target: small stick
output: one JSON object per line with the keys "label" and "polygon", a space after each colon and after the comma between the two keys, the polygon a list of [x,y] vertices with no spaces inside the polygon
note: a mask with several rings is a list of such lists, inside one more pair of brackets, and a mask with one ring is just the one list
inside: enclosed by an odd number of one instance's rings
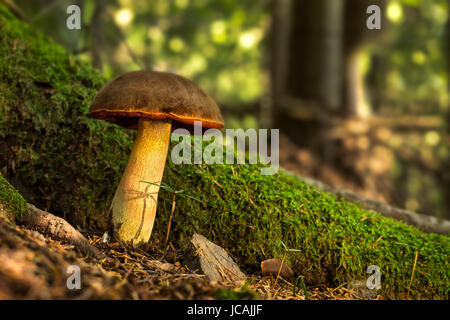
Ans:
{"label": "small stick", "polygon": [[27,204],[28,210],[29,210],[28,214],[24,214],[20,221],[20,223],[43,234],[49,236],[55,240],[63,241],[75,245],[83,254],[91,256],[95,258],[101,259],[105,258],[104,254],[99,251],[98,249],[91,245],[87,239],[77,230],[66,221],[63,219],[45,211],[39,209],[31,204]]}

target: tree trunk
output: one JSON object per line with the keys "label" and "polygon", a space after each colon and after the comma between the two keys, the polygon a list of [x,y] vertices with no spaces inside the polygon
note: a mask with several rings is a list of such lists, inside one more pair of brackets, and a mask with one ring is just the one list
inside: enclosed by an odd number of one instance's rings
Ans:
{"label": "tree trunk", "polygon": [[102,17],[105,9],[105,5],[103,0],[97,0],[96,3],[94,12],[92,18],[90,27],[92,36],[91,45],[92,63],[97,69],[102,70],[103,65],[101,55],[103,42],[102,27],[103,23],[102,22]]}

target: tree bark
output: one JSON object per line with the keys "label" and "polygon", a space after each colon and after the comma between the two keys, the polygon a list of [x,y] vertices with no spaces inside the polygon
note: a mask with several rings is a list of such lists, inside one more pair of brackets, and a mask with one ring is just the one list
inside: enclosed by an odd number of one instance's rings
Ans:
{"label": "tree bark", "polygon": [[91,52],[92,56],[92,62],[95,67],[100,70],[103,70],[103,65],[101,55],[103,43],[102,26],[103,25],[102,20],[103,14],[105,9],[105,5],[103,0],[97,0],[96,2],[95,9],[93,14],[90,29],[91,27],[92,40],[91,42],[92,48]]}

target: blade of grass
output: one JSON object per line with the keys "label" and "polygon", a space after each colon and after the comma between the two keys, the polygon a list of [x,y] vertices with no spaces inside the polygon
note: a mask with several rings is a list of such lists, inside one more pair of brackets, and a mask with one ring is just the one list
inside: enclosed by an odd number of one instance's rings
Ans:
{"label": "blade of grass", "polygon": [[176,195],[174,192],[173,197],[171,213],[169,219],[168,224],[165,241],[164,246],[164,252],[163,256],[165,257],[170,232],[171,224],[171,223],[175,209],[176,201]]}
{"label": "blade of grass", "polygon": [[286,252],[285,252],[282,259],[277,275],[276,280],[275,278],[275,282],[273,286],[272,290],[274,289],[278,281],[281,270],[283,266],[284,261],[286,257]]}
{"label": "blade of grass", "polygon": [[416,251],[415,256],[413,267],[413,268],[409,284],[408,289],[407,295],[409,298],[409,294],[411,286],[413,279],[414,274],[417,261],[418,255],[418,251]]}
{"label": "blade of grass", "polygon": [[306,301],[307,300],[309,300],[309,297],[306,287],[303,277],[301,279],[301,283],[304,293]]}

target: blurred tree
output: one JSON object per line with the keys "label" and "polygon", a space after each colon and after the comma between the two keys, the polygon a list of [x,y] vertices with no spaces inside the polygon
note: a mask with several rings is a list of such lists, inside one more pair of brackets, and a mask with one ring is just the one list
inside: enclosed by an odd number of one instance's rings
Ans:
{"label": "blurred tree", "polygon": [[[444,26],[448,23],[448,2],[443,0],[394,0],[390,1],[342,0],[329,1],[283,0],[274,2],[274,20],[272,32],[273,47],[272,76],[273,112],[276,116],[276,126],[280,126],[297,145],[313,150],[364,190],[372,190],[398,205],[439,215],[447,212],[442,205],[442,195],[436,190],[448,190],[447,174],[442,174],[448,162],[449,144],[444,142],[443,135],[445,128],[442,118],[448,115],[448,72],[444,72],[446,63]],[[382,12],[381,30],[370,30],[366,28],[367,6],[377,4]],[[396,180],[392,180],[392,171]],[[418,138],[411,139],[412,134]]]}
{"label": "blurred tree", "polygon": [[92,42],[92,62],[95,67],[101,70],[103,69],[103,65],[101,55],[102,46],[103,38],[102,28],[103,26],[102,17],[104,13],[105,8],[105,4],[103,0],[97,0],[95,4],[95,8],[90,25],[91,33],[93,41]]}
{"label": "blurred tree", "polygon": [[[273,86],[275,105],[282,110],[286,104],[289,110],[286,115],[288,121],[292,120],[290,112],[294,109],[307,109],[309,104],[315,102],[324,109],[322,113],[329,112],[344,117],[363,117],[371,113],[367,106],[363,80],[364,53],[367,46],[381,45],[380,41],[381,35],[388,33],[386,19],[382,20],[383,30],[367,30],[366,25],[367,14],[366,10],[369,5],[376,4],[383,10],[387,2],[383,0],[372,1],[360,0],[322,0],[314,1],[302,0],[296,1],[284,0],[274,2],[275,12],[280,12],[274,16],[273,31],[274,44],[273,48]],[[290,108],[295,101],[299,103],[294,107]],[[322,117],[317,110],[317,117]],[[285,120],[280,116],[280,122]]]}

